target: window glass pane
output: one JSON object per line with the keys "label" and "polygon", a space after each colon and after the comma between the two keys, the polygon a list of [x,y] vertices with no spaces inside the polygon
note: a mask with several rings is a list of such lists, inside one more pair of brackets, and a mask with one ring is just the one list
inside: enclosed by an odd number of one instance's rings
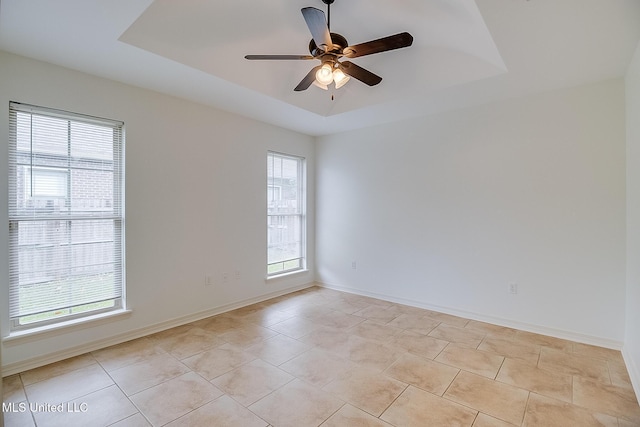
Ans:
{"label": "window glass pane", "polygon": [[30,126],[32,134],[32,140],[31,151],[35,154],[43,154],[67,156],[68,144],[69,124],[68,120],[56,118],[33,115]]}
{"label": "window glass pane", "polygon": [[113,129],[109,127],[103,127],[85,123],[77,122],[73,122],[71,125],[70,143],[71,141],[71,156],[75,158],[94,159],[113,161]]}
{"label": "window glass pane", "polygon": [[304,268],[304,238],[303,193],[303,179],[302,175],[304,159],[291,156],[269,153],[267,165],[267,244],[268,274],[275,274]]}
{"label": "window glass pane", "polygon": [[121,204],[123,183],[122,168],[122,124],[68,113],[11,103],[10,110],[10,136],[9,217],[10,245],[9,256],[10,278],[9,296],[10,316],[16,326],[122,306],[123,288],[123,222]]}
{"label": "window glass pane", "polygon": [[302,234],[300,216],[268,216],[268,262],[271,263],[302,257]]}

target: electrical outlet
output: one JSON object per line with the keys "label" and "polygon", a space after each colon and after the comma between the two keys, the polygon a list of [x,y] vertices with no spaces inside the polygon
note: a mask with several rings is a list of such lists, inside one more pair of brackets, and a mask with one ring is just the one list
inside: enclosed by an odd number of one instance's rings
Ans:
{"label": "electrical outlet", "polygon": [[222,275],[222,283],[226,283],[225,284],[229,282],[229,273],[227,272],[223,272]]}
{"label": "electrical outlet", "polygon": [[513,295],[519,294],[518,293],[518,287],[517,283],[510,283],[509,286],[509,293]]}
{"label": "electrical outlet", "polygon": [[352,261],[351,264],[351,268],[355,270],[357,269],[357,263],[356,261]]}
{"label": "electrical outlet", "polygon": [[205,286],[211,286],[213,285],[213,281],[211,276],[210,275],[206,275],[205,278]]}

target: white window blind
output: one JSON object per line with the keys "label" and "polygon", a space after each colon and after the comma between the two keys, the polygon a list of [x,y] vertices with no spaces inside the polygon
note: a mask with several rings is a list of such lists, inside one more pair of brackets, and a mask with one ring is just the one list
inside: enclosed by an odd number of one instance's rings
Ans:
{"label": "white window blind", "polygon": [[304,239],[305,234],[304,201],[304,158],[271,152],[269,152],[267,158],[267,209],[268,231],[267,236],[268,246],[267,267],[268,275],[272,276],[305,268]]}
{"label": "white window blind", "polygon": [[40,324],[122,307],[124,281],[123,272],[124,225],[123,204],[123,123],[17,103],[10,103],[9,172],[9,228],[10,232],[9,265],[10,271],[9,308],[14,327]]}

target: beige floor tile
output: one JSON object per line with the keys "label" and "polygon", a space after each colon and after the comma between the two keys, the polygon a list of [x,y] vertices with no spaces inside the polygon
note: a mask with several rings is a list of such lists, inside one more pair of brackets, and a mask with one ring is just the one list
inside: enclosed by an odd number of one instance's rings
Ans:
{"label": "beige floor tile", "polygon": [[223,395],[221,391],[195,373],[190,372],[178,377],[131,396],[131,400],[151,423],[154,426],[161,426],[182,416]]}
{"label": "beige floor tile", "polygon": [[95,363],[94,364],[29,385],[25,387],[26,394],[30,402],[45,403],[53,403],[58,404],[62,402],[70,401],[76,398],[107,387],[113,384],[112,380],[99,364]]}
{"label": "beige floor tile", "polygon": [[361,317],[349,314],[344,313],[339,311],[334,311],[329,314],[324,316],[319,316],[313,320],[323,326],[331,328],[343,329],[347,329],[352,327],[364,321],[365,319]]}
{"label": "beige floor tile", "polygon": [[268,424],[264,421],[231,398],[224,395],[168,424],[167,427],[210,427],[214,426],[227,427],[235,426],[240,427],[266,427]]}
{"label": "beige floor tile", "polygon": [[435,359],[435,361],[448,365],[492,379],[495,378],[504,360],[502,356],[482,351],[454,345],[448,345]]}
{"label": "beige floor tile", "polygon": [[387,307],[373,306],[368,307],[353,313],[354,315],[377,321],[381,323],[386,323],[391,321],[400,315],[398,312],[390,311]]}
{"label": "beige floor tile", "polygon": [[353,367],[353,363],[348,360],[331,353],[316,349],[313,349],[279,366],[283,370],[317,387],[322,387],[330,382],[347,374]]}
{"label": "beige floor tile", "polygon": [[331,309],[336,310],[342,313],[349,314],[353,314],[366,308],[370,307],[368,303],[356,300],[350,301],[345,300],[341,299],[332,304],[331,305]]}
{"label": "beige floor tile", "polygon": [[531,392],[523,424],[523,427],[616,427],[617,421],[615,418],[599,414],[594,414],[588,410],[571,404],[536,394]]}
{"label": "beige floor tile", "polygon": [[507,339],[512,339],[516,337],[517,330],[510,328],[478,321],[470,320],[465,326],[465,328],[474,330],[486,333],[488,337],[493,337]]}
{"label": "beige floor tile", "polygon": [[161,338],[156,337],[156,344],[161,348],[175,357],[179,359],[183,359],[211,348],[219,346],[225,343],[222,339],[218,338],[213,332],[200,328],[194,327],[187,330]]}
{"label": "beige floor tile", "polygon": [[324,390],[356,407],[365,411],[375,416],[379,416],[400,394],[406,388],[407,384],[394,379],[374,371],[359,368],[350,371],[342,377],[335,380],[323,387]]}
{"label": "beige floor tile", "polygon": [[268,304],[257,303],[238,308],[224,313],[226,316],[231,317],[243,319],[248,316],[250,316],[259,312],[266,308],[270,308]]}
{"label": "beige floor tile", "polygon": [[264,308],[244,317],[244,321],[259,325],[265,327],[267,327],[278,323],[291,318],[295,315],[289,313],[270,308]]}
{"label": "beige floor tile", "polygon": [[321,327],[316,323],[311,321],[301,316],[295,316],[286,320],[269,326],[269,328],[294,339],[298,339]]}
{"label": "beige floor tile", "polygon": [[276,366],[281,364],[310,349],[310,346],[294,339],[281,334],[265,340],[246,349],[246,351]]}
{"label": "beige floor tile", "polygon": [[573,342],[566,340],[562,339],[538,334],[525,331],[517,331],[514,338],[516,341],[520,341],[551,348],[553,349],[571,353],[573,350]]}
{"label": "beige floor tile", "polygon": [[320,427],[394,427],[389,424],[359,409],[348,404],[346,404],[335,413],[326,421]]}
{"label": "beige floor tile", "polygon": [[501,356],[524,361],[534,365],[538,363],[541,347],[537,345],[522,342],[518,342],[500,337],[491,336],[487,336],[478,347],[478,349],[500,355]]}
{"label": "beige floor tile", "polygon": [[179,336],[192,329],[197,326],[192,323],[186,324],[178,326],[158,332],[146,337],[154,341],[161,341],[166,339],[173,338]]}
{"label": "beige floor tile", "polygon": [[633,390],[633,386],[629,375],[626,366],[622,363],[614,361],[608,361],[609,371],[612,384],[618,386],[625,387]]}
{"label": "beige floor tile", "polygon": [[296,379],[250,406],[251,411],[275,427],[286,427],[317,426],[327,419],[341,407],[343,406],[344,402],[317,388]]}
{"label": "beige floor tile", "polygon": [[390,326],[385,325],[371,320],[367,320],[349,329],[348,332],[364,338],[385,342],[389,342],[396,336],[400,334],[404,330]]}
{"label": "beige floor tile", "polygon": [[[352,336],[342,330],[333,328],[321,327],[298,339],[302,342],[312,346],[315,346],[326,351],[333,352],[347,356],[348,354],[348,345],[354,341]],[[355,337],[363,341],[365,340],[359,337]]]}
{"label": "beige floor tile", "polygon": [[387,369],[384,373],[387,375],[405,383],[411,384],[421,389],[441,396],[449,386],[459,372],[458,369],[412,355],[408,354],[403,356]]}
{"label": "beige floor tile", "polygon": [[573,352],[580,355],[590,357],[594,357],[624,363],[624,360],[620,351],[607,348],[590,345],[576,342],[573,345]]}
{"label": "beige floor tile", "polygon": [[269,338],[277,335],[277,332],[273,331],[273,330],[256,325],[251,324],[238,329],[233,330],[220,335],[223,340],[234,345],[235,346],[243,348],[247,348]]}
{"label": "beige floor tile", "polygon": [[444,395],[444,397],[504,421],[518,425],[522,422],[528,398],[529,392],[525,390],[491,380],[485,378],[465,371],[461,371]]}
{"label": "beige floor tile", "polygon": [[130,365],[125,366],[110,373],[112,378],[125,393],[129,396],[181,375],[191,370],[171,355],[165,353],[148,357],[146,360]]}
{"label": "beige floor tile", "polygon": [[219,315],[203,319],[192,323],[193,326],[218,334],[229,332],[235,329],[239,329],[247,325],[247,322],[240,319],[225,315],[225,314]]}
{"label": "beige floor tile", "polygon": [[[301,315],[309,320],[316,322],[320,319],[329,317],[337,312],[327,305],[306,304],[308,305],[299,306],[296,310],[288,310],[287,312],[293,313],[297,315]],[[342,312],[341,312],[341,314],[347,314]]]}
{"label": "beige floor tile", "polygon": [[82,355],[64,360],[27,371],[23,372],[20,374],[22,381],[25,386],[76,370],[92,365],[96,364],[96,360],[92,355],[87,353]]}
{"label": "beige floor tile", "polygon": [[566,374],[579,376],[595,380],[606,384],[610,383],[610,379],[608,365],[606,360],[578,355],[543,347],[541,353],[538,366],[543,369]]}
{"label": "beige floor tile", "polygon": [[363,339],[356,336],[352,336],[347,346],[348,352],[348,359],[363,367],[376,370],[380,372],[387,368],[401,356],[404,352],[399,350],[390,344],[384,344],[376,341]]}
{"label": "beige floor tile", "polygon": [[103,367],[108,372],[109,372],[127,365],[137,363],[144,360],[148,357],[166,352],[157,346],[155,342],[148,338],[141,338],[130,341],[92,352],[92,354],[95,358]]}
{"label": "beige floor tile", "polygon": [[290,374],[261,360],[257,359],[212,380],[212,383],[244,406],[248,406],[294,379]]}
{"label": "beige floor tile", "polygon": [[422,317],[426,315],[428,311],[424,309],[417,307],[400,304],[393,304],[388,307],[387,306],[388,310],[401,314],[408,314],[417,316]]}
{"label": "beige floor tile", "polygon": [[485,414],[479,413],[472,427],[516,427],[515,425],[495,418]]}
{"label": "beige floor tile", "polygon": [[524,362],[507,358],[501,368],[496,379],[498,381],[535,392],[542,395],[571,403],[572,401],[572,390],[573,378],[569,375],[544,370]]}
{"label": "beige floor tile", "polygon": [[391,406],[381,415],[381,419],[395,426],[410,427],[441,426],[455,426],[464,427],[471,426],[476,416],[477,412],[456,403],[411,386],[409,386]]}
{"label": "beige floor tile", "polygon": [[138,412],[135,414],[118,422],[113,424],[108,427],[149,427],[151,426],[144,416]]}
{"label": "beige floor tile", "polygon": [[[35,423],[32,415],[30,411],[28,410],[23,411],[17,407],[13,411],[0,412],[0,416],[3,416],[4,422],[5,427],[10,427],[14,426],[18,427],[35,427]],[[30,402],[24,401],[23,403],[25,408],[28,408]]]}
{"label": "beige floor tile", "polygon": [[463,328],[442,324],[429,333],[429,336],[454,343],[464,347],[477,348],[485,336],[485,333]]}
{"label": "beige floor tile", "polygon": [[626,388],[612,385],[607,385],[579,377],[574,377],[573,386],[573,403],[579,406],[587,408],[594,411],[610,415],[640,424],[640,407],[633,391]]}
{"label": "beige floor tile", "polygon": [[350,300],[350,297],[356,299],[361,302],[371,305],[389,308],[394,305],[394,303],[387,301],[371,297],[354,295],[352,294],[344,294],[346,298],[344,299]]}
{"label": "beige floor tile", "polygon": [[432,311],[428,311],[426,315],[427,318],[432,319],[447,325],[452,326],[463,328],[468,324],[469,320],[456,316]]}
{"label": "beige floor tile", "polygon": [[618,427],[638,427],[638,424],[634,422],[633,422],[618,418]]}
{"label": "beige floor tile", "polygon": [[391,341],[393,345],[398,346],[406,351],[424,358],[434,359],[448,344],[448,341],[442,340],[410,331],[404,331]]}
{"label": "beige floor tile", "polygon": [[70,402],[63,403],[63,412],[38,412],[34,414],[38,427],[68,427],[73,426],[92,427],[103,427],[119,421],[134,415],[137,411],[135,407],[117,386],[113,385],[104,389],[94,392]]}
{"label": "beige floor tile", "polygon": [[230,344],[223,345],[203,352],[182,360],[182,362],[207,380],[211,380],[232,370],[246,363],[248,363],[256,359],[256,356],[245,351]]}
{"label": "beige floor tile", "polygon": [[440,322],[436,320],[427,318],[423,315],[407,314],[402,314],[387,323],[387,325],[424,335],[428,334],[438,326]]}
{"label": "beige floor tile", "polygon": [[3,385],[3,397],[2,401],[6,403],[21,402],[26,400],[26,396],[20,375],[13,375],[2,379]]}

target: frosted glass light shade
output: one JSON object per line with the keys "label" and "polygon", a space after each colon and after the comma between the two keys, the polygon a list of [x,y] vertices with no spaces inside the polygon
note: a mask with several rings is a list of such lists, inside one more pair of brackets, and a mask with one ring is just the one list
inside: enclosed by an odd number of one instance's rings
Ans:
{"label": "frosted glass light shade", "polygon": [[331,64],[325,63],[316,73],[316,81],[322,85],[326,86],[332,83],[334,79]]}
{"label": "frosted glass light shade", "polygon": [[345,74],[342,70],[338,69],[336,69],[333,73],[333,78],[335,82],[336,89],[338,89],[348,82],[351,78]]}

